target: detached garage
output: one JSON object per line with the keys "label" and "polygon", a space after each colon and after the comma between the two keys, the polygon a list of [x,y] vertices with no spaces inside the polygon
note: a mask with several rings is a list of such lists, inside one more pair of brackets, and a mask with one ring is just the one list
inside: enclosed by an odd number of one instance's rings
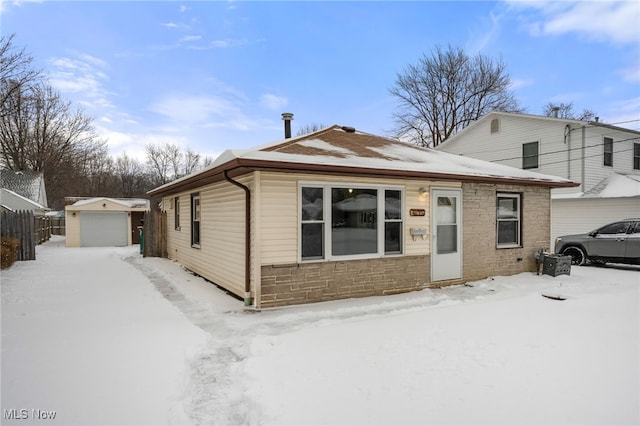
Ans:
{"label": "detached garage", "polygon": [[139,243],[139,233],[138,228],[142,223],[145,211],[149,210],[149,200],[143,199],[118,199],[101,197],[77,200],[74,204],[65,207],[66,221],[66,247],[88,247],[125,246]]}

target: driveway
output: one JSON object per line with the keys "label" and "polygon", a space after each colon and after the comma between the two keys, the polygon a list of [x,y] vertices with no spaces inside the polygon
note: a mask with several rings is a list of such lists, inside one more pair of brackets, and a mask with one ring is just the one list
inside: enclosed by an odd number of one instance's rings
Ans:
{"label": "driveway", "polygon": [[188,423],[182,404],[188,360],[207,340],[207,334],[191,323],[184,314],[158,292],[152,281],[127,260],[137,257],[137,246],[124,248],[64,248],[64,239],[56,237],[38,248],[37,261],[19,262],[2,273],[2,395],[3,424],[32,424],[47,419],[46,424],[147,424]]}

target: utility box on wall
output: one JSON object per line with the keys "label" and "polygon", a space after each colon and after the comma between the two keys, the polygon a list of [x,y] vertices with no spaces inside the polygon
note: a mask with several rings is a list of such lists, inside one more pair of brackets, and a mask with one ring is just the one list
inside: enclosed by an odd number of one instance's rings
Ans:
{"label": "utility box on wall", "polygon": [[545,254],[543,257],[543,274],[554,276],[561,275],[570,275],[571,263],[571,256],[551,255]]}

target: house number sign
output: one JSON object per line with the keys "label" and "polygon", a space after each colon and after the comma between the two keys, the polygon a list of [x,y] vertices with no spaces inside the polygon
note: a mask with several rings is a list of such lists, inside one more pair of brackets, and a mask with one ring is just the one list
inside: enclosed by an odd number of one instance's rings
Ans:
{"label": "house number sign", "polygon": [[410,209],[410,216],[425,216],[426,214],[426,210],[424,209]]}

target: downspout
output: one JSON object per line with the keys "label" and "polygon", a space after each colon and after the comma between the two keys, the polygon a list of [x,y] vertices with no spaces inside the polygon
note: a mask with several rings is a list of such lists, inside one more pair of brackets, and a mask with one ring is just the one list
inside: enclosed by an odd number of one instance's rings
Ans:
{"label": "downspout", "polygon": [[253,303],[250,292],[251,291],[250,284],[250,263],[251,257],[250,242],[251,222],[250,224],[251,216],[251,194],[248,187],[234,180],[228,176],[228,170],[224,170],[223,174],[226,181],[244,190],[245,194],[245,278],[244,301],[244,306],[251,306]]}
{"label": "downspout", "polygon": [[582,126],[581,141],[581,154],[582,159],[581,166],[581,189],[584,194],[585,188],[585,154],[586,156],[585,149],[586,129],[584,125]]}
{"label": "downspout", "polygon": [[571,180],[571,127],[568,123],[565,127],[564,134],[564,142],[567,146],[567,179]]}

